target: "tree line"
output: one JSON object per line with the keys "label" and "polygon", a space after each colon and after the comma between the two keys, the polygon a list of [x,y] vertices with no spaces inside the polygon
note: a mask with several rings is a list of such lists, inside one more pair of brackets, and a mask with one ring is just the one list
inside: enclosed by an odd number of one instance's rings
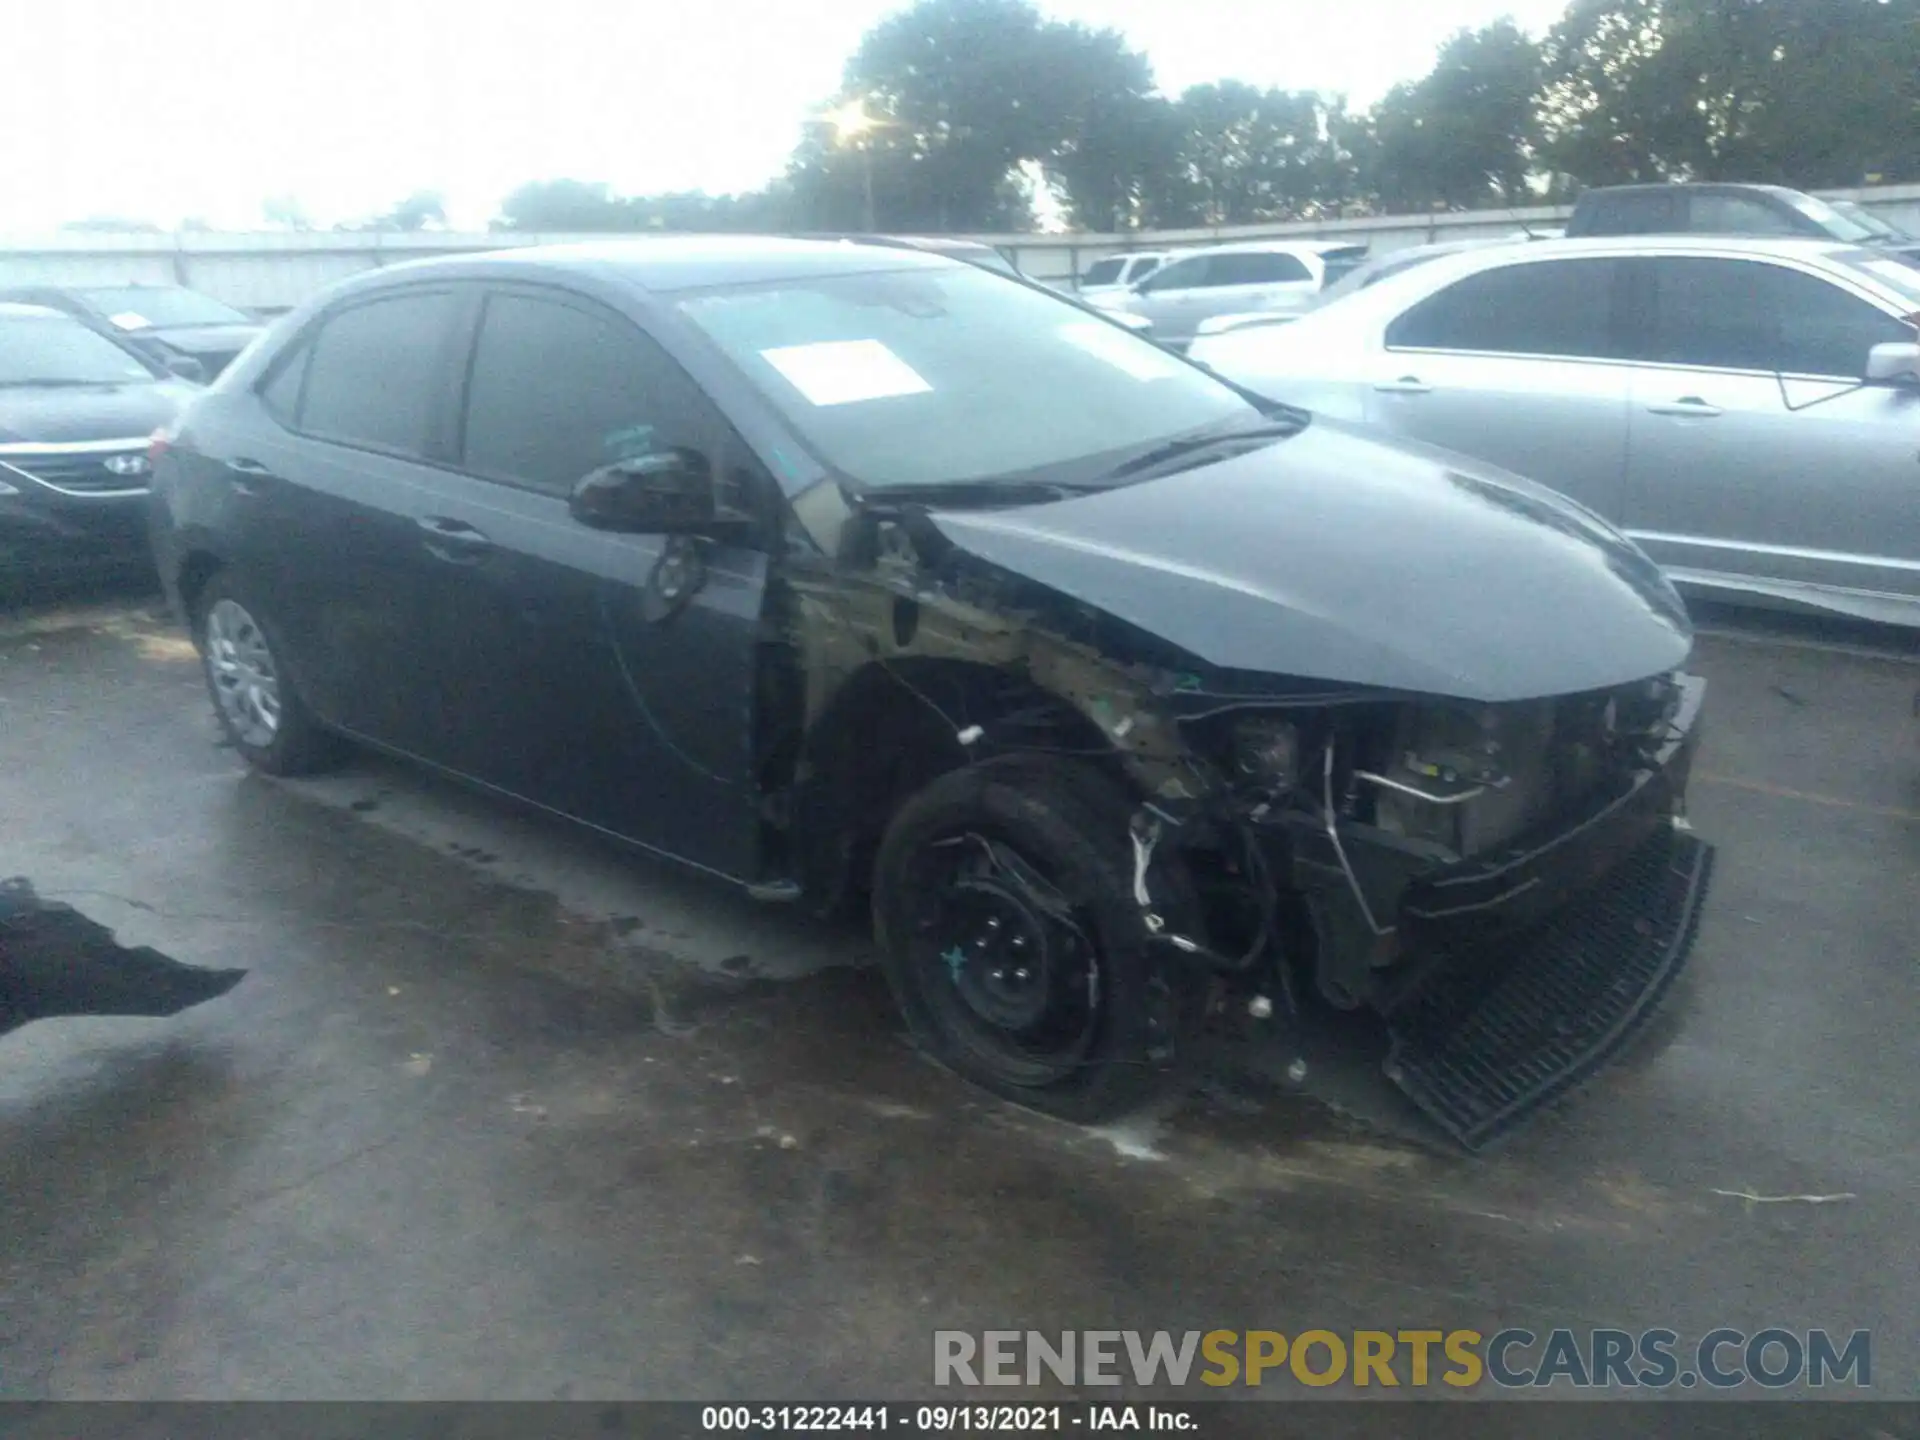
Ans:
{"label": "tree line", "polygon": [[[1263,88],[1228,79],[1162,95],[1148,60],[1117,32],[1050,20],[1027,0],[920,0],[869,31],[777,181],[750,194],[621,196],[606,185],[563,178],[529,183],[506,197],[495,228],[550,231],[1016,231],[1032,227],[1036,188],[1045,186],[1075,228],[1103,232],[1554,203],[1592,185],[1671,179],[1744,180],[1813,188],[1920,181],[1920,0],[1572,0],[1561,20],[1537,43],[1508,19],[1452,36],[1425,77],[1397,86],[1369,111],[1351,109],[1341,95]],[[433,196],[407,201],[375,228],[413,228],[431,218]]]}

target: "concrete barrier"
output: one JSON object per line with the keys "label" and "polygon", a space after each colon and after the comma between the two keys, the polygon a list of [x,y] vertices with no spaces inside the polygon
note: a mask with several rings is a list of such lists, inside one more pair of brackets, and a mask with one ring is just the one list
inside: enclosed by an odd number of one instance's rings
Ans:
{"label": "concrete barrier", "polygon": [[[290,308],[324,286],[361,271],[430,256],[548,243],[637,238],[601,235],[424,232],[409,234],[319,232],[136,234],[66,232],[35,236],[0,236],[0,285],[38,281],[78,284],[180,283],[239,307],[265,314]],[[1531,209],[1353,217],[1345,219],[1137,233],[1124,237],[1084,232],[966,236],[999,247],[1024,272],[1043,282],[1068,286],[1096,259],[1127,250],[1160,249],[1257,239],[1336,239],[1368,244],[1375,254],[1440,240],[1498,236],[1565,224],[1569,210],[1563,206]],[[1920,184],[1817,192],[1830,199],[1851,198],[1903,228],[1920,234]]]}

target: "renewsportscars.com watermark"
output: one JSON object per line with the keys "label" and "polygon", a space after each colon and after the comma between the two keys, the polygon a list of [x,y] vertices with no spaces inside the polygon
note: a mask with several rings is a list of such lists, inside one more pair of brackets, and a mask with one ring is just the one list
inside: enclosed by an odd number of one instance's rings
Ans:
{"label": "renewsportscars.com watermark", "polygon": [[1269,1385],[1392,1387],[1628,1389],[1834,1386],[1871,1387],[1871,1332],[1771,1327],[1751,1332],[1720,1327],[1686,1344],[1675,1330],[1553,1329],[1543,1335],[1518,1327],[1492,1332],[1427,1329],[1281,1332],[1264,1330],[1164,1331],[935,1331],[933,1341],[935,1386],[1100,1385],[1246,1387]]}

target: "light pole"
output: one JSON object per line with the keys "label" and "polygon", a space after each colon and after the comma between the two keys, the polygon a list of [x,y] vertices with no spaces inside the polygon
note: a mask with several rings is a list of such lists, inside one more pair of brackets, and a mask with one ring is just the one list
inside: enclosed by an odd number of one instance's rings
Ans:
{"label": "light pole", "polygon": [[831,112],[827,118],[835,133],[836,143],[843,145],[856,144],[862,159],[864,205],[864,227],[869,233],[876,229],[873,180],[873,164],[871,134],[878,122],[868,115],[861,100],[855,99]]}

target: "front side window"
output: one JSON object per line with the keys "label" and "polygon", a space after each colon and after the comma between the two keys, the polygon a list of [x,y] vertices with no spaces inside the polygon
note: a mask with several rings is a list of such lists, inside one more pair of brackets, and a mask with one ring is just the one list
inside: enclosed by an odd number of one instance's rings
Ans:
{"label": "front side window", "polygon": [[1153,274],[1158,270],[1162,262],[1157,257],[1144,257],[1136,260],[1130,273],[1129,278],[1134,281],[1140,281]]}
{"label": "front side window", "polygon": [[325,320],[312,342],[297,428],[318,437],[350,445],[416,457],[427,454],[436,404],[445,387],[444,353],[447,334],[459,302],[449,291],[393,295],[356,305]]}
{"label": "front side window", "polygon": [[1389,325],[1386,337],[1388,348],[1444,350],[1577,358],[1604,358],[1613,355],[1612,297],[1615,262],[1606,258],[1511,264],[1479,272],[1460,280],[1413,306]]}
{"label": "front side window", "polygon": [[1863,376],[1869,350],[1874,344],[1914,340],[1914,329],[1863,300],[1814,275],[1759,261],[1672,257],[1650,262],[1652,281],[1647,336],[1635,347],[1638,357],[1653,363],[1685,364],[1724,369],[1852,378]]}
{"label": "front side window", "polygon": [[857,483],[886,486],[996,479],[1045,471],[1098,479],[1115,455],[1214,424],[1260,423],[1262,412],[1208,373],[1062,299],[970,270],[917,270],[817,277],[694,292],[678,300],[679,308],[772,403],[825,462]]}
{"label": "front side window", "polygon": [[502,291],[488,296],[474,352],[466,406],[462,467],[480,475],[564,496],[591,472],[616,462],[682,444],[706,451],[713,443],[710,405],[669,356],[631,324],[611,315],[553,299]]}
{"label": "front side window", "polygon": [[1707,194],[1692,196],[1690,204],[1689,230],[1705,233],[1762,236],[1787,236],[1803,233],[1788,218],[1759,201],[1745,196]]}
{"label": "front side window", "polygon": [[1203,287],[1210,284],[1209,271],[1215,257],[1198,256],[1166,264],[1152,276],[1147,288],[1155,292]]}

